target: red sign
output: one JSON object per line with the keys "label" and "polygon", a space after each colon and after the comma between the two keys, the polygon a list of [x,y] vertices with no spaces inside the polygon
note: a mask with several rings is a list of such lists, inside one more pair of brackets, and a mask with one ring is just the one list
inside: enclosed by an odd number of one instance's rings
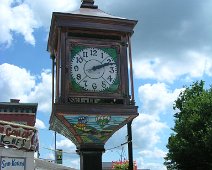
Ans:
{"label": "red sign", "polygon": [[10,122],[0,121],[0,145],[11,147],[15,147],[20,149],[31,150],[37,150],[38,143],[37,134],[37,130],[33,127],[16,124]]}

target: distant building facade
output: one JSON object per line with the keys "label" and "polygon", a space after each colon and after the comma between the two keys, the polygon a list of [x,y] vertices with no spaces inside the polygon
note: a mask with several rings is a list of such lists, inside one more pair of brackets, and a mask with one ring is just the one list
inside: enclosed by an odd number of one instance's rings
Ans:
{"label": "distant building facade", "polygon": [[16,99],[10,99],[10,102],[0,102],[0,120],[16,123],[25,125],[34,127],[35,125],[36,119],[36,115],[38,104],[36,103],[20,103],[20,100]]}
{"label": "distant building facade", "polygon": [[18,99],[11,99],[10,102],[0,102],[0,166],[0,170],[34,170],[34,154],[38,149],[38,141],[37,130],[34,126],[36,121],[36,115],[38,104],[36,103],[20,103]]}

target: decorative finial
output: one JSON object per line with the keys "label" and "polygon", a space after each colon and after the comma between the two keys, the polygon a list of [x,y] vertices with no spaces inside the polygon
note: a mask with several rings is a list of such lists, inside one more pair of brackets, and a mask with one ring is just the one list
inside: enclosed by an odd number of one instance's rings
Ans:
{"label": "decorative finial", "polygon": [[81,0],[82,4],[81,3],[81,8],[89,8],[96,9],[99,7],[96,5],[94,5],[94,0]]}

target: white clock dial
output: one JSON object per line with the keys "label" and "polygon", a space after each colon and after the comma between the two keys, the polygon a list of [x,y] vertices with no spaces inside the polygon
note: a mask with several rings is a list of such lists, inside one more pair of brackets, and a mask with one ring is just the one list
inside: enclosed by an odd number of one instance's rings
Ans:
{"label": "white clock dial", "polygon": [[72,57],[71,64],[71,75],[75,82],[86,91],[103,91],[110,87],[113,84],[117,77],[117,64],[114,60],[109,54],[98,48],[85,48]]}

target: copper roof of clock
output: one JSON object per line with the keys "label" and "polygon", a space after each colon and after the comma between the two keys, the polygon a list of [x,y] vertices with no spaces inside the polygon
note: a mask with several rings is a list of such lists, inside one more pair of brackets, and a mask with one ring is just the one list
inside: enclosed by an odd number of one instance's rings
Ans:
{"label": "copper roof of clock", "polygon": [[114,16],[104,12],[104,11],[101,10],[97,8],[98,9],[88,8],[81,8],[75,11],[69,12],[71,14],[79,15],[92,16],[96,17],[109,18],[118,19],[122,19],[126,20],[126,18],[118,17],[119,16]]}

